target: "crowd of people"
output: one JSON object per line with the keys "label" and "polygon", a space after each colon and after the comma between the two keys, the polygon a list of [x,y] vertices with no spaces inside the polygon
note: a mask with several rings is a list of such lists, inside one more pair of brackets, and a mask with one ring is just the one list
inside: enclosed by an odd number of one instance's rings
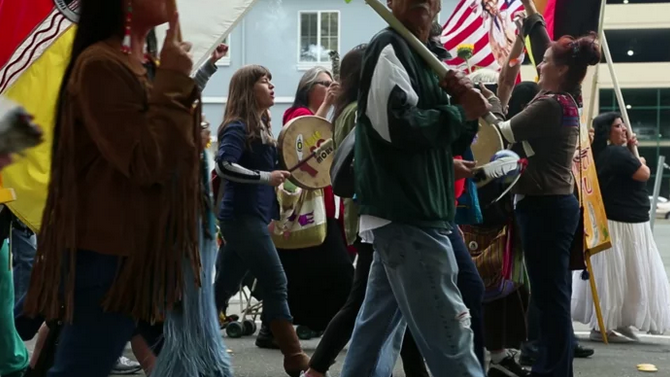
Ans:
{"label": "crowd of people", "polygon": [[[14,256],[13,281],[7,265],[0,263],[0,377],[106,377],[111,373],[153,372],[168,341],[162,323],[184,298],[184,276],[207,276],[197,250],[209,235],[208,218],[216,214],[222,239],[211,300],[223,314],[247,277],[257,279],[263,308],[256,346],[281,350],[284,372],[293,377],[324,377],[348,343],[341,376],[391,377],[399,355],[407,377],[456,375],[474,377],[573,377],[573,357],[590,357],[595,351],[579,344],[572,328],[573,319],[591,325],[590,340],[602,342],[601,329],[611,342],[637,342],[636,330],[660,335],[670,328],[670,286],[651,231],[646,183],[651,174],[645,160],[635,154],[636,136],[618,113],[600,114],[593,122],[592,147],[613,247],[593,257],[595,279],[604,311],[605,329],[598,328],[589,282],[583,271],[571,271],[571,257],[583,251],[572,246],[582,216],[572,167],[580,151],[581,85],[588,68],[602,59],[596,34],[551,40],[532,0],[522,0],[527,14],[500,73],[482,70],[466,75],[452,70],[440,80],[400,34],[388,27],[344,55],[338,77],[320,66],[306,72],[298,85],[294,103],[281,119],[284,127],[298,117],[315,116],[331,120],[336,150],[355,132],[354,198],[336,198],[332,186],[312,191],[295,186],[280,162],[270,112],[275,100],[272,72],[261,64],[242,67],[232,76],[215,158],[215,176],[222,188],[216,201],[202,172],[210,136],[197,99],[228,48],[221,44],[192,77],[191,44],[179,40],[179,15],[169,13],[166,0],[106,1],[84,0],[69,65],[59,94],[48,201],[37,237],[5,208],[1,211],[2,262]],[[504,145],[528,162],[516,185],[505,195],[508,181],[499,180],[477,187],[472,146],[480,127],[478,119],[492,112]],[[443,61],[450,56],[439,41],[440,28],[433,21],[440,10],[440,1],[388,0],[393,15]],[[293,248],[276,242],[277,225],[305,201],[322,209],[321,233]],[[530,39],[540,81],[516,83],[526,38]],[[306,322],[322,338],[311,357],[304,352],[293,325]],[[496,254],[513,254],[518,277],[505,282],[513,289],[501,289]],[[159,57],[145,51],[153,28],[168,21],[171,25]],[[210,376],[233,377],[230,361],[223,355]],[[120,357],[129,341],[139,364]],[[38,338],[31,358],[22,341]]]}

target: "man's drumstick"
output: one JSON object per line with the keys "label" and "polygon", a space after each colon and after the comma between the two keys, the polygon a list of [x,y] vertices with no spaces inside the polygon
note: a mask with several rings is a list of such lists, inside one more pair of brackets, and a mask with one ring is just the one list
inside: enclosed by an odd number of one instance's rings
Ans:
{"label": "man's drumstick", "polygon": [[[178,10],[176,0],[168,0],[167,2],[168,12],[170,16],[170,17],[175,14],[173,13],[178,12]],[[183,41],[181,30],[180,22],[178,20],[176,27],[176,35],[179,42]]]}

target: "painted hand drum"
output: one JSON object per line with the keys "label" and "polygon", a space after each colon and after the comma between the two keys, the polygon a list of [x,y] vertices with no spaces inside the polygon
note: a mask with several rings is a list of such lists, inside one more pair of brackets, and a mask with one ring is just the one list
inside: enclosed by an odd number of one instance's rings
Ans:
{"label": "painted hand drum", "polygon": [[[280,162],[285,169],[290,170],[312,154],[325,142],[333,137],[333,125],[325,119],[317,116],[303,116],[294,119],[284,126],[278,137],[278,147]],[[293,171],[289,180],[296,185],[306,190],[321,189],[331,185],[330,170],[333,161],[334,153],[334,148],[327,148],[301,165]]]}
{"label": "painted hand drum", "polygon": [[505,149],[500,133],[496,127],[480,121],[479,124],[479,130],[471,145],[471,149],[473,153],[474,157],[477,162],[477,167],[481,166],[490,162],[495,153],[501,150]]}

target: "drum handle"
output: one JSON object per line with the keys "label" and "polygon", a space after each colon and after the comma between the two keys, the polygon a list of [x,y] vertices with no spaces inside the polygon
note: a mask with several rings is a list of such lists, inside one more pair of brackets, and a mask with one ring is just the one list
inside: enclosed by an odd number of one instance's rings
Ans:
{"label": "drum handle", "polygon": [[[448,67],[431,52],[424,43],[423,43],[402,24],[384,5],[377,0],[365,0],[368,5],[374,10],[394,29],[405,39],[408,43],[425,61],[438,75],[440,78],[444,78],[449,71]],[[492,126],[496,125],[500,122],[490,111],[481,118],[484,122]]]}

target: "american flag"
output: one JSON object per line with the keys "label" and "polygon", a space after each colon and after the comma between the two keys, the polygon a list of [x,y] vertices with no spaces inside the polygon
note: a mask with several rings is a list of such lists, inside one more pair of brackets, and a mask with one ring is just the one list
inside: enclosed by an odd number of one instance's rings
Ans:
{"label": "american flag", "polygon": [[[495,54],[491,46],[490,36],[494,33],[500,38],[504,39],[507,35],[516,33],[516,27],[513,21],[513,17],[518,11],[523,11],[521,0],[461,0],[455,9],[452,15],[443,27],[441,41],[453,58],[445,62],[450,68],[463,70],[467,70],[466,62],[462,59],[457,57],[458,46],[465,45],[470,45],[474,47],[473,55],[469,60],[471,67],[486,68],[498,71],[501,67],[500,60],[506,58],[505,52],[498,49]],[[484,9],[487,5],[491,9],[498,9],[499,17],[492,17],[490,12]]]}

